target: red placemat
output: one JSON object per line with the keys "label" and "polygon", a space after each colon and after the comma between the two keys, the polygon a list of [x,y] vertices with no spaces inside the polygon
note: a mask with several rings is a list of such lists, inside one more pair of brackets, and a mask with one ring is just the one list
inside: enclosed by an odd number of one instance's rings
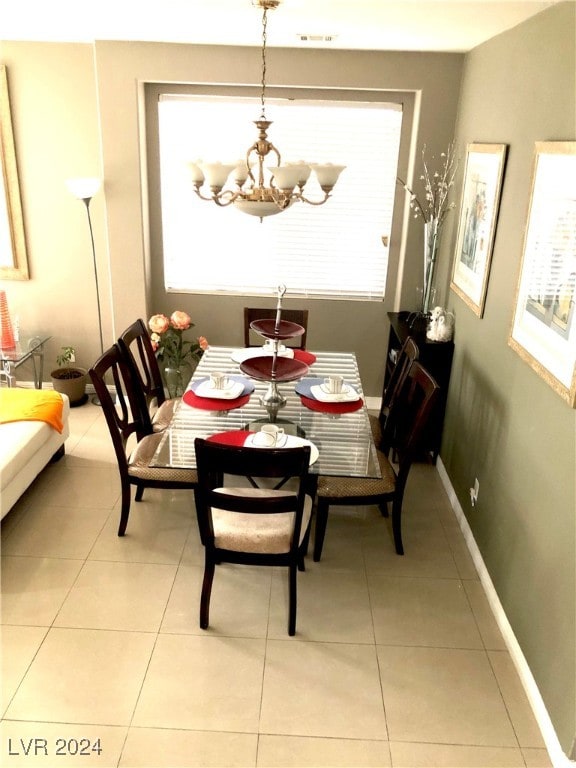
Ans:
{"label": "red placemat", "polygon": [[363,400],[361,398],[352,402],[337,402],[333,403],[323,402],[303,396],[301,396],[302,403],[308,408],[312,410],[328,413],[339,414],[353,412],[362,408],[363,404]]}
{"label": "red placemat", "polygon": [[208,441],[235,446],[243,446],[246,439],[253,432],[244,430],[234,430],[225,432],[213,434],[207,438]]}
{"label": "red placemat", "polygon": [[220,410],[230,410],[244,406],[250,401],[250,394],[233,399],[207,398],[197,396],[192,390],[187,390],[182,397],[183,402],[192,407],[200,409],[213,411]]}
{"label": "red placemat", "polygon": [[312,353],[306,350],[298,349],[294,349],[294,359],[295,359],[308,365],[312,365],[317,360],[316,356]]}

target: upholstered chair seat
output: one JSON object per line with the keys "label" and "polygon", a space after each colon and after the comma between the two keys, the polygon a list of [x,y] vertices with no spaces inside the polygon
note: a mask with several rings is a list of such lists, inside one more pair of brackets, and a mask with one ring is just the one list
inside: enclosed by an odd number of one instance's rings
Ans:
{"label": "upholstered chair seat", "polygon": [[155,433],[141,439],[136,445],[128,457],[128,476],[145,481],[184,483],[196,482],[198,476],[194,470],[174,467],[158,467],[150,466],[157,448],[162,438],[162,433]]}
{"label": "upholstered chair seat", "polygon": [[[214,533],[214,541],[217,548],[233,551],[269,554],[281,554],[290,552],[295,513],[287,512],[270,515],[260,515],[252,513],[240,513],[211,508]],[[226,487],[214,489],[217,492],[254,498],[287,497],[293,494],[284,491],[255,488]],[[309,495],[305,499],[299,545],[302,543],[310,522],[313,502]]]}
{"label": "upholstered chair seat", "polygon": [[320,476],[318,482],[318,496],[328,497],[338,504],[337,499],[354,496],[376,496],[393,494],[396,486],[396,474],[394,468],[385,454],[378,450],[377,455],[382,479],[343,477]]}

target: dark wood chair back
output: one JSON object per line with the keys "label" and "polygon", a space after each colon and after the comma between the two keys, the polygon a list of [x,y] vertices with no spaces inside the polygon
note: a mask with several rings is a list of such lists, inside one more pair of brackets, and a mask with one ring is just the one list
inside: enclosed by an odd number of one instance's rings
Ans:
{"label": "dark wood chair back", "polygon": [[[117,344],[115,344],[104,352],[89,370],[89,374],[97,394],[109,429],[118,463],[121,473],[127,472],[128,463],[126,449],[128,441],[133,434],[138,440],[145,434],[149,434],[152,430],[146,428],[141,420],[140,411],[140,403],[131,376],[131,371]],[[113,387],[114,396],[109,388],[109,384]]]}
{"label": "dark wood chair back", "polygon": [[412,463],[417,459],[422,448],[422,438],[431,413],[440,392],[440,387],[426,368],[416,360],[411,365],[403,384],[393,402],[389,418],[394,433],[393,438],[393,446],[398,459],[397,493],[399,483],[404,484],[408,475]]}
{"label": "dark wood chair back", "polygon": [[[250,325],[253,321],[263,319],[276,319],[277,309],[263,308],[244,307],[244,347],[257,346],[264,343],[263,339],[250,329]],[[307,332],[309,311],[304,309],[282,309],[281,314],[281,318],[286,321],[296,323],[304,328],[304,334],[292,340],[289,339],[282,342],[288,346],[294,346],[295,348],[304,349],[306,345]]]}
{"label": "dark wood chair back", "polygon": [[131,368],[119,346],[115,344],[103,353],[88,372],[101,404],[115,451],[121,482],[121,508],[118,535],[124,536],[129,516],[131,499],[130,494],[131,486],[136,486],[135,501],[142,501],[144,489],[148,487],[179,489],[191,489],[196,487],[197,478],[196,471],[188,468],[156,467],[150,464],[162,437],[161,433],[152,433],[149,420],[142,420],[141,401]]}
{"label": "dark wood chair back", "polygon": [[162,376],[147,327],[142,319],[138,319],[127,328],[118,339],[118,345],[127,362],[131,369],[132,375],[140,392],[139,397],[144,400],[144,411],[142,415],[143,421],[149,420],[152,413],[163,404],[166,398]]}
{"label": "dark wood chair back", "polygon": [[380,423],[381,443],[379,447],[386,451],[392,447],[392,431],[389,416],[394,406],[394,402],[401,392],[412,365],[419,357],[419,349],[413,337],[408,337],[399,351],[397,358],[391,373],[384,387],[378,419]]}
{"label": "dark wood chair back", "polygon": [[[304,558],[308,541],[312,499],[306,496],[310,455],[310,446],[276,449],[268,449],[237,447],[197,438],[195,442],[198,482],[195,492],[196,508],[201,540],[205,550],[205,568],[200,607],[200,628],[208,628],[210,598],[215,565],[225,562],[269,566],[287,566],[289,570],[289,634],[295,634],[296,616],[296,571],[304,569]],[[269,527],[263,527],[257,517],[281,515],[285,518],[278,518],[281,540],[285,545],[275,546],[278,539]],[[214,516],[232,512],[231,521],[227,523],[227,540],[220,528],[215,532],[218,521]],[[247,487],[246,478],[251,478],[252,486]]]}
{"label": "dark wood chair back", "polygon": [[413,361],[406,377],[391,405],[386,428],[391,431],[394,453],[397,459],[397,469],[388,458],[389,451],[377,450],[381,479],[374,479],[319,476],[318,487],[314,550],[314,561],[320,560],[331,505],[355,505],[378,504],[384,516],[388,517],[388,502],[392,502],[392,525],[396,554],[404,555],[401,531],[401,518],[404,492],[410,469],[422,450],[424,432],[440,391],[440,387],[428,371],[417,361]]}

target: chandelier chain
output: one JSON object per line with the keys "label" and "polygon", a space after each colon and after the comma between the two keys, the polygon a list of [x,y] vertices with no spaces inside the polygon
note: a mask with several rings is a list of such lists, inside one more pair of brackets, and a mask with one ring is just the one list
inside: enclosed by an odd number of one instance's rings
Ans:
{"label": "chandelier chain", "polygon": [[264,8],[262,18],[262,67],[261,90],[261,119],[265,120],[265,99],[266,77],[266,54],[267,32],[267,8]]}

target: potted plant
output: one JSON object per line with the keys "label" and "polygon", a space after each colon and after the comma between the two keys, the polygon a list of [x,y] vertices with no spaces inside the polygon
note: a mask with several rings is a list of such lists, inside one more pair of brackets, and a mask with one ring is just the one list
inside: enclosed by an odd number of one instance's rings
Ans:
{"label": "potted plant", "polygon": [[51,372],[51,377],[54,390],[67,395],[70,401],[70,406],[76,406],[81,405],[86,402],[87,396],[85,392],[87,380],[87,371],[83,368],[72,365],[75,360],[75,351],[73,347],[69,346],[63,346],[60,353],[56,359],[58,367]]}

